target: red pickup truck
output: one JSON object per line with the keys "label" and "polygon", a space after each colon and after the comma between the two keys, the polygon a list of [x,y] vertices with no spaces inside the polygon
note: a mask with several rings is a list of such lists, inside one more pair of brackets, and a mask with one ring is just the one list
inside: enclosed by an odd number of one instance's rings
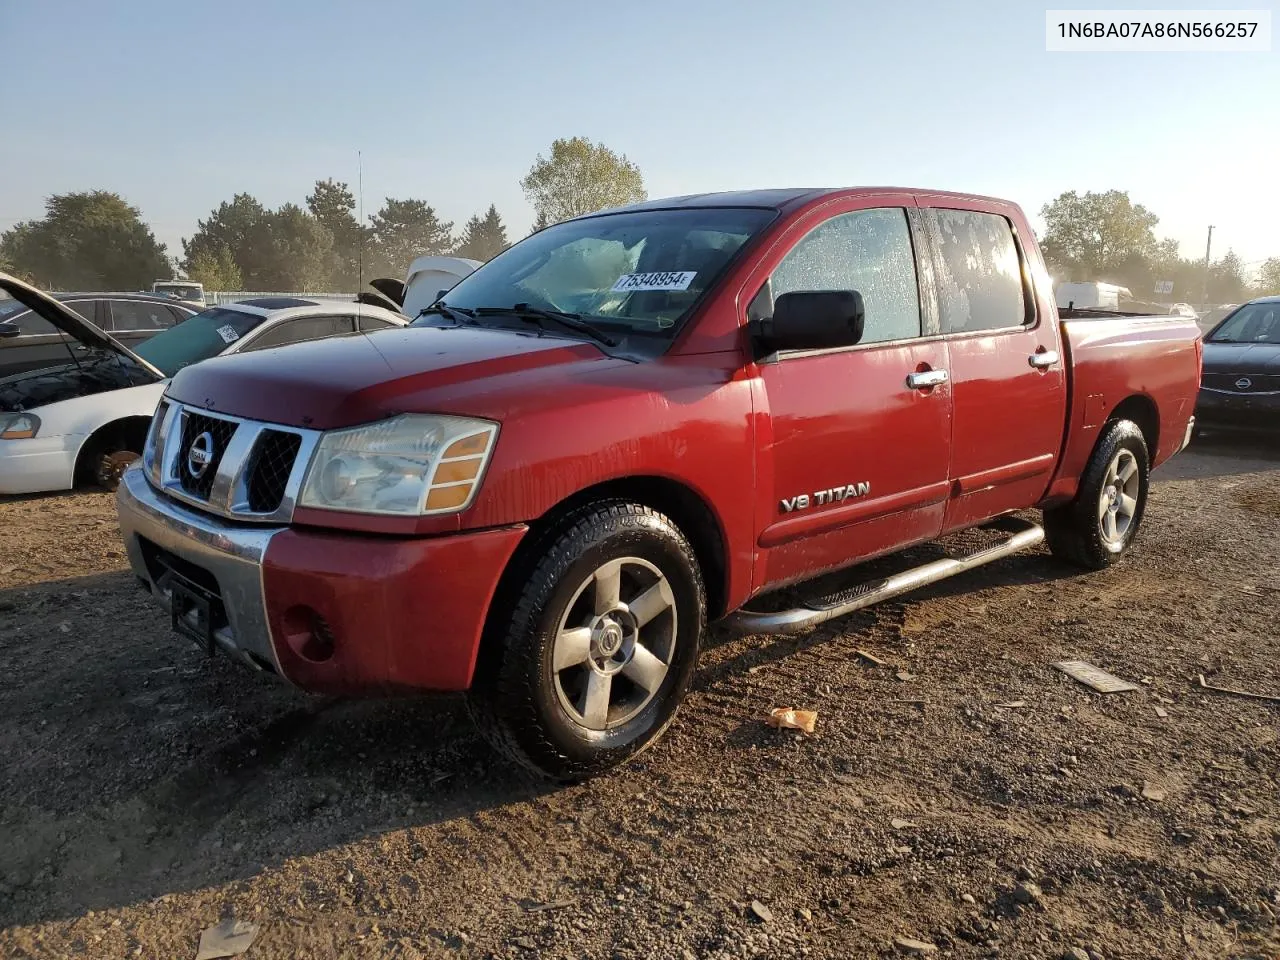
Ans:
{"label": "red pickup truck", "polygon": [[[446,292],[409,326],[208,361],[178,373],[156,413],[143,461],[128,472],[118,492],[121,528],[136,575],[168,607],[175,629],[307,690],[351,695],[407,690],[471,691],[467,701],[493,740],[531,768],[557,778],[579,777],[621,761],[653,741],[670,722],[689,684],[707,621],[733,617],[747,631],[793,631],[1046,540],[1053,554],[1090,569],[1106,568],[1132,544],[1144,516],[1150,471],[1184,447],[1191,432],[1201,366],[1199,331],[1190,319],[1101,316],[1060,319],[1031,228],[1018,206],[994,199],[908,189],[865,188],[724,193],[654,201],[558,223],[518,243]],[[978,525],[992,527],[983,547],[780,612],[752,612],[750,602],[764,592]],[[1044,527],[1011,515],[1040,508]]]}

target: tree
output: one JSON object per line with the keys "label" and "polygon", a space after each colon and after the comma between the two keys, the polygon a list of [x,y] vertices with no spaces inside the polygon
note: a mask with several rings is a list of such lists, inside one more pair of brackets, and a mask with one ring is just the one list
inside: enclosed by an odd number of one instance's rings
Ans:
{"label": "tree", "polygon": [[410,263],[419,256],[448,253],[455,245],[452,235],[453,223],[440,220],[432,207],[420,200],[401,200],[387,198],[384,207],[371,218],[371,231],[373,240],[375,275],[403,278]]}
{"label": "tree", "polygon": [[553,142],[549,159],[539,154],[521,185],[540,222],[545,225],[611,207],[620,206],[644,200],[647,196],[640,169],[623,155],[618,155],[603,144],[594,144],[584,138],[577,137],[570,139],[558,139]]}
{"label": "tree", "polygon": [[1248,285],[1243,273],[1243,265],[1240,259],[1232,250],[1228,250],[1227,254],[1211,266],[1209,274],[1207,294],[1209,303],[1237,303],[1248,299]]}
{"label": "tree", "polygon": [[208,219],[197,221],[197,232],[189,239],[183,239],[184,267],[188,275],[193,275],[197,263],[217,262],[224,250],[229,253],[240,274],[245,288],[251,290],[272,289],[261,284],[258,274],[270,251],[270,236],[269,213],[260,202],[247,193],[235,194],[230,202],[222,202]]}
{"label": "tree", "polygon": [[360,284],[360,269],[363,244],[368,230],[359,223],[354,215],[356,201],[347,184],[328,179],[316,182],[312,194],[306,198],[307,208],[317,221],[327,229],[332,238],[331,265],[325,289],[354,293]]}
{"label": "tree", "polygon": [[241,272],[230,250],[224,246],[218,246],[215,251],[205,248],[200,250],[192,257],[188,259],[186,273],[192,280],[202,283],[206,290],[225,291],[242,290],[243,280]]}
{"label": "tree", "polygon": [[332,258],[333,240],[328,230],[311,214],[295,204],[287,203],[266,216],[268,245],[257,273],[258,289],[289,291],[308,291],[323,290],[329,281]]}
{"label": "tree", "polygon": [[509,246],[505,228],[495,206],[491,204],[484,218],[474,215],[467,221],[459,246],[455,252],[457,256],[478,260],[483,262],[491,259]]}
{"label": "tree", "polygon": [[152,280],[170,275],[164,244],[157,242],[151,229],[141,220],[140,212],[116,193],[98,190],[50,196],[46,201],[46,216],[42,219],[20,223],[0,236],[0,252],[16,271],[34,280],[39,285],[55,289],[149,289]]}
{"label": "tree", "polygon": [[1047,223],[1042,248],[1051,272],[1058,281],[1084,281],[1099,280],[1122,282],[1126,279],[1122,274],[1148,263],[1160,250],[1153,232],[1159,218],[1141,205],[1132,204],[1126,191],[1111,190],[1104,193],[1087,192],[1082,195],[1072,191],[1061,194],[1057,199],[1043,207],[1041,213]]}
{"label": "tree", "polygon": [[249,194],[238,194],[229,202],[224,202],[205,220],[198,221],[198,230],[192,238],[183,241],[186,272],[192,276],[198,268],[220,263],[227,254],[238,271],[245,289],[253,291],[302,291],[327,289],[331,278],[333,241],[329,232],[315,216],[295,204],[286,204],[272,212]]}
{"label": "tree", "polygon": [[1255,291],[1255,296],[1263,296],[1280,295],[1280,258],[1273,257],[1267,260],[1259,270]]}

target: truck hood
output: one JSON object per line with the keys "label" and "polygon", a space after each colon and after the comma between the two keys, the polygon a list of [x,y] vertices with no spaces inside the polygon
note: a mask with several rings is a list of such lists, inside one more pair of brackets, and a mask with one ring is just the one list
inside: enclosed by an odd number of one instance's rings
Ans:
{"label": "truck hood", "polygon": [[[329,429],[365,423],[402,412],[478,413],[477,404],[458,399],[461,395],[498,394],[500,385],[531,371],[565,365],[626,363],[606,356],[591,343],[493,328],[453,327],[409,327],[291,345],[287,347],[215,358],[180,370],[167,393],[177,401],[236,416],[314,429]],[[489,404],[481,415],[495,413]]]}
{"label": "truck hood", "polygon": [[128,359],[159,379],[163,379],[165,374],[105,332],[36,288],[7,274],[0,272],[0,288],[54,326],[86,346],[106,350]]}
{"label": "truck hood", "polygon": [[1205,372],[1226,373],[1269,373],[1280,374],[1280,344],[1262,343],[1216,343],[1205,341],[1204,346],[1203,367]]}

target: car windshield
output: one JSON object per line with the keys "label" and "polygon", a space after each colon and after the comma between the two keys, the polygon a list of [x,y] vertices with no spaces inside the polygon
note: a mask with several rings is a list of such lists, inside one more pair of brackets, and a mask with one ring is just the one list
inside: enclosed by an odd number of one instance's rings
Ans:
{"label": "car windshield", "polygon": [[[561,223],[538,232],[493,259],[450,289],[443,302],[454,309],[505,308],[524,303],[534,308],[572,313],[601,330],[671,337],[698,299],[723,271],[743,244],[776,216],[773,210],[737,208],[689,208],[612,214]],[[419,318],[417,324],[439,323],[439,316]]]}
{"label": "car windshield", "polygon": [[1214,332],[1208,342],[1227,343],[1257,343],[1280,344],[1280,301],[1247,304],[1239,309]]}
{"label": "car windshield", "polygon": [[191,286],[177,284],[179,285],[156,285],[153,289],[153,293],[172,296],[181,299],[190,301],[203,302],[203,295],[199,288]]}
{"label": "car windshield", "polygon": [[181,323],[153,336],[133,348],[135,353],[159,369],[167,376],[173,376],[183,367],[217,355],[262,323],[265,316],[218,307],[194,315]]}

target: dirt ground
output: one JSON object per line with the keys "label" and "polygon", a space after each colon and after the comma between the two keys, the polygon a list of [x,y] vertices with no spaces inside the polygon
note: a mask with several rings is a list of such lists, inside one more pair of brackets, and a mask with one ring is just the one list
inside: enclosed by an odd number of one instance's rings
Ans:
{"label": "dirt ground", "polygon": [[[1126,562],[1103,574],[1079,575],[1034,551],[790,640],[713,634],[690,698],[667,738],[629,767],[581,786],[548,787],[493,759],[454,700],[336,703],[293,694],[178,640],[126,570],[109,495],[81,494],[0,502],[0,957],[193,958],[200,932],[228,914],[260,925],[247,957],[850,958],[904,955],[903,937],[934,945],[937,956],[1039,958],[1280,957],[1280,705],[1200,690],[1197,674],[1223,685],[1280,695],[1280,451],[1218,442],[1198,444],[1158,473],[1141,541]],[[1054,670],[1050,662],[1078,657],[1140,684],[1137,692],[1099,696]],[[818,710],[814,736],[768,729],[761,718],[779,704]]]}

